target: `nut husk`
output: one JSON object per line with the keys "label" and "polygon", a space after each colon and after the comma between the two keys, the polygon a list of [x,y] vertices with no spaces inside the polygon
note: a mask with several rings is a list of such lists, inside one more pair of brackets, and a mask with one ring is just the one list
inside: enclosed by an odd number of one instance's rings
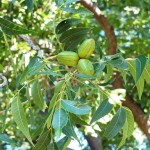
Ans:
{"label": "nut husk", "polygon": [[80,73],[92,76],[94,75],[94,68],[91,62],[92,61],[90,61],[87,59],[80,59],[78,63],[77,68]]}
{"label": "nut husk", "polygon": [[62,52],[57,55],[57,59],[61,64],[69,66],[76,66],[78,64],[79,58],[78,54],[74,52],[70,51],[64,51]]}
{"label": "nut husk", "polygon": [[82,44],[80,46],[78,50],[78,54],[80,58],[88,58],[93,52],[95,48],[95,43],[94,39],[88,39],[84,40]]}

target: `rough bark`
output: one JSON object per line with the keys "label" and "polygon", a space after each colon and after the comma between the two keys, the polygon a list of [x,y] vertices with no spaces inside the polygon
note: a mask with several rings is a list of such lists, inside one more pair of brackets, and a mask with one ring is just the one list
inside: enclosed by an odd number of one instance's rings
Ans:
{"label": "rough bark", "polygon": [[[95,3],[91,2],[91,0],[81,0],[80,3],[86,8],[92,12],[94,17],[98,22],[103,29],[108,40],[109,46],[109,50],[108,48],[109,54],[113,55],[113,54],[117,53],[117,41],[113,27],[109,24],[108,20],[102,14],[101,10],[97,7]],[[131,96],[127,94],[126,99],[123,103],[123,105],[129,108],[132,112],[134,116],[134,118],[139,127],[150,140],[150,118],[146,118],[145,115],[145,114],[142,109],[141,109],[139,105],[136,104]],[[116,73],[115,80],[114,85],[113,83],[114,88],[123,88],[122,81],[121,83],[120,76],[117,74]]]}

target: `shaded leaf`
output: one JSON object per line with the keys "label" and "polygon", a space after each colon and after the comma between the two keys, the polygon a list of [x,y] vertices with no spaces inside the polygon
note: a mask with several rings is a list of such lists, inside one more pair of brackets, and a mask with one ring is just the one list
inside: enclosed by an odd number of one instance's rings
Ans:
{"label": "shaded leaf", "polygon": [[37,105],[40,109],[45,110],[46,106],[47,108],[46,104],[45,100],[44,100],[42,95],[40,86],[38,80],[37,80],[33,82],[31,89],[32,95],[35,105]]}
{"label": "shaded leaf", "polygon": [[124,109],[122,108],[120,108],[115,115],[108,125],[104,133],[104,136],[108,138],[112,138],[120,131],[124,124],[126,120],[126,113]]}
{"label": "shaded leaf", "polygon": [[47,150],[59,150],[57,144],[54,142],[53,142],[48,146]]}
{"label": "shaded leaf", "polygon": [[126,85],[127,81],[126,76],[127,75],[125,70],[124,70],[120,68],[119,70],[123,79],[123,80],[125,83]]}
{"label": "shaded leaf", "polygon": [[76,123],[74,124],[84,125],[88,125],[86,126],[90,125],[84,121],[81,117],[74,114],[70,114],[72,121]]}
{"label": "shaded leaf", "polygon": [[55,3],[59,6],[63,4],[63,0],[55,0]]}
{"label": "shaded leaf", "polygon": [[94,114],[91,121],[91,124],[101,118],[108,114],[112,109],[113,107],[113,105],[109,103],[108,99],[107,99],[103,101],[98,108]]}
{"label": "shaded leaf", "polygon": [[102,58],[103,54],[102,50],[98,42],[96,42],[96,51],[99,55],[100,58]]}
{"label": "shaded leaf", "polygon": [[75,25],[80,23],[80,19],[76,19],[72,18],[74,19],[68,19],[64,20],[57,25],[56,29],[56,33],[59,34],[60,34],[67,30],[71,27]]}
{"label": "shaded leaf", "polygon": [[84,105],[76,106],[69,104],[71,103],[65,100],[62,100],[61,103],[65,110],[69,111],[70,112],[75,114],[80,115],[88,114],[90,112],[91,108],[91,107]]}
{"label": "shaded leaf", "polygon": [[27,7],[29,11],[32,11],[34,7],[33,2],[33,0],[25,0]]}
{"label": "shaded leaf", "polygon": [[19,128],[30,142],[32,144],[33,144],[32,141],[29,131],[28,125],[24,110],[23,111],[23,107],[21,101],[20,102],[19,97],[15,97],[12,102],[11,107],[12,115],[14,119],[14,120]]}
{"label": "shaded leaf", "polygon": [[71,139],[66,136],[64,137],[56,143],[59,149],[60,150],[65,150],[69,144],[71,140]]}
{"label": "shaded leaf", "polygon": [[92,76],[84,74],[74,74],[76,77],[88,79],[95,79],[96,77],[97,76]]}
{"label": "shaded leaf", "polygon": [[64,43],[65,45],[64,49],[67,50],[71,50],[75,49],[76,46],[86,37],[87,33],[89,30],[89,28],[73,28],[75,29],[70,29],[64,32],[63,33],[60,37],[60,39],[59,39],[61,43]]}
{"label": "shaded leaf", "polygon": [[95,73],[97,77],[105,68],[106,64],[107,63],[103,62],[99,64],[96,68],[96,73]]}
{"label": "shaded leaf", "polygon": [[34,146],[33,150],[46,150],[46,149],[48,146],[51,140],[50,137],[50,131],[46,131],[43,135],[40,136],[36,144],[35,143],[35,148]]}
{"label": "shaded leaf", "polygon": [[63,127],[62,131],[66,136],[71,138],[72,137],[78,141],[79,141],[77,136],[74,130],[74,127],[72,123],[72,120],[69,119],[67,125],[64,127]]}
{"label": "shaded leaf", "polygon": [[15,141],[13,139],[9,138],[10,137],[6,134],[0,134],[0,141],[8,142],[10,144],[15,144]]}
{"label": "shaded leaf", "polygon": [[31,136],[33,140],[36,138],[42,133],[43,129],[43,123],[41,123],[35,130],[31,130]]}
{"label": "shaded leaf", "polygon": [[15,35],[24,34],[32,33],[32,31],[25,29],[18,25],[10,21],[0,17],[0,27],[3,29],[1,30],[5,32],[4,33],[11,35]]}
{"label": "shaded leaf", "polygon": [[143,55],[142,55],[138,57],[135,62],[136,70],[136,82],[139,80],[143,72],[144,68],[146,64],[146,57]]}

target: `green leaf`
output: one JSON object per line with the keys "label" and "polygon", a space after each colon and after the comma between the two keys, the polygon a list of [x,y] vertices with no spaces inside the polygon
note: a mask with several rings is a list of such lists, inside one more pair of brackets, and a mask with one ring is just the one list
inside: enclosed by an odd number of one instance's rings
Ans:
{"label": "green leaf", "polygon": [[59,149],[60,150],[65,150],[69,144],[71,140],[71,139],[66,136],[64,137],[56,143]]}
{"label": "green leaf", "polygon": [[135,62],[136,70],[136,82],[139,80],[143,72],[144,68],[146,64],[146,57],[143,55],[142,55],[138,57]]}
{"label": "green leaf", "polygon": [[53,142],[48,146],[47,150],[59,150],[57,144],[54,142]]}
{"label": "green leaf", "polygon": [[61,5],[63,4],[63,0],[55,0],[56,5],[60,6]]}
{"label": "green leaf", "polygon": [[25,113],[23,109],[23,107],[21,101],[20,102],[19,97],[15,97],[12,102],[11,107],[12,115],[14,119],[14,120],[19,128],[23,133],[32,145],[34,145],[32,142],[31,136],[30,135],[27,121]]}
{"label": "green leaf", "polygon": [[113,107],[113,105],[109,103],[108,99],[107,99],[103,101],[98,108],[94,114],[91,121],[91,124],[101,118],[108,114],[112,109]]}
{"label": "green leaf", "polygon": [[70,114],[71,118],[72,121],[76,124],[89,126],[89,124],[84,121],[81,117],[74,114]]}
{"label": "green leaf", "polygon": [[64,109],[68,111],[69,112],[79,115],[89,114],[88,113],[90,112],[91,108],[91,107],[84,105],[76,106],[69,104],[71,103],[65,100],[62,100],[61,103]]}
{"label": "green leaf", "polygon": [[0,28],[0,40],[3,36],[3,33]]}
{"label": "green leaf", "polygon": [[38,72],[35,74],[39,74],[50,75],[54,77],[59,76],[60,77],[64,77],[61,73],[57,73],[52,70],[49,69],[49,70]]}
{"label": "green leaf", "polygon": [[0,26],[3,32],[10,35],[14,35],[25,34],[32,33],[32,31],[25,29],[18,25],[10,21],[0,17]]}
{"label": "green leaf", "polygon": [[104,133],[104,136],[108,138],[112,138],[120,131],[124,124],[126,120],[126,113],[124,109],[122,108],[120,108],[115,115],[108,125]]}
{"label": "green leaf", "polygon": [[29,11],[32,11],[34,7],[33,2],[33,0],[25,0],[27,7]]}
{"label": "green leaf", "polygon": [[61,131],[62,128],[67,124],[68,120],[68,115],[65,110],[61,109],[59,109],[55,111],[53,117],[52,124],[53,128],[57,131]]}
{"label": "green leaf", "polygon": [[50,131],[46,131],[43,135],[40,136],[36,144],[35,143],[35,148],[34,146],[33,150],[46,150],[51,140],[50,137]]}
{"label": "green leaf", "polygon": [[75,26],[75,25],[80,23],[80,19],[67,19],[65,20],[64,20],[57,25],[56,29],[56,33],[59,34],[60,34],[69,29],[70,27]]}
{"label": "green leaf", "polygon": [[[138,94],[140,100],[143,92],[144,86],[144,79],[142,75],[138,81],[137,81],[136,85],[138,93]],[[133,59],[129,59],[131,60],[128,60],[128,64],[129,70],[131,74],[132,75],[135,82],[136,82],[136,75],[135,62]]]}
{"label": "green leaf", "polygon": [[104,62],[100,63],[96,68],[96,76],[97,76],[105,69],[106,65],[106,63]]}
{"label": "green leaf", "polygon": [[102,50],[98,42],[96,42],[96,51],[99,55],[100,58],[102,58],[103,54]]}
{"label": "green leaf", "polygon": [[65,45],[64,49],[67,50],[71,50],[75,49],[75,48],[86,36],[89,31],[89,28],[73,28],[75,29],[70,29],[64,32],[63,33],[60,37],[59,39],[61,43],[64,43]]}
{"label": "green leaf", "polygon": [[1,132],[3,133],[6,127],[6,122],[8,111],[8,109],[5,109],[4,114],[2,121],[2,125]]}
{"label": "green leaf", "polygon": [[110,64],[107,64],[107,72],[105,76],[105,82],[107,82],[112,78],[113,70],[113,69]]}
{"label": "green leaf", "polygon": [[1,73],[4,69],[4,68],[0,63],[0,71]]}
{"label": "green leaf", "polygon": [[131,110],[130,110],[126,107],[122,107],[125,109],[126,113],[126,121],[123,127],[123,135],[122,139],[119,144],[117,148],[117,150],[125,144],[127,138],[131,136],[134,130],[134,118],[132,113]]}
{"label": "green leaf", "polygon": [[66,5],[67,5],[71,3],[78,1],[76,0],[66,0],[65,6]]}
{"label": "green leaf", "polygon": [[126,113],[126,121],[128,125],[127,129],[126,127],[127,133],[127,137],[130,137],[132,134],[134,130],[134,117],[131,110],[129,108],[125,107],[122,107],[125,109]]}
{"label": "green leaf", "polygon": [[147,64],[144,69],[143,74],[142,74],[145,80],[149,85],[150,81],[150,64]]}
{"label": "green leaf", "polygon": [[123,80],[125,83],[126,85],[127,81],[126,76],[127,75],[125,70],[124,70],[120,68],[119,70],[123,79]]}
{"label": "green leaf", "polygon": [[34,141],[42,132],[43,130],[43,123],[41,123],[36,129],[32,130],[31,131],[31,136]]}
{"label": "green leaf", "polygon": [[42,95],[40,86],[38,80],[37,80],[33,82],[31,89],[32,96],[34,101],[35,105],[37,105],[40,109],[45,110],[45,109],[47,106],[45,100],[44,100]]}
{"label": "green leaf", "polygon": [[68,137],[72,138],[72,137],[78,141],[79,141],[77,136],[74,130],[73,123],[72,125],[72,120],[69,119],[67,124],[64,128],[63,126],[62,132]]}
{"label": "green leaf", "polygon": [[123,69],[127,69],[128,67],[128,65],[124,58],[120,56],[119,58],[108,61],[106,61],[114,67]]}
{"label": "green leaf", "polygon": [[95,79],[96,77],[97,76],[92,76],[84,74],[74,74],[76,77],[88,79]]}
{"label": "green leaf", "polygon": [[13,144],[14,146],[15,142],[13,139],[9,138],[7,134],[0,134],[0,141],[8,142],[9,144]]}
{"label": "green leaf", "polygon": [[22,83],[30,77],[37,74],[41,74],[39,72],[44,68],[46,64],[42,61],[38,61],[40,60],[36,57],[33,57],[30,61],[28,65],[23,72],[20,77],[19,81],[20,85]]}

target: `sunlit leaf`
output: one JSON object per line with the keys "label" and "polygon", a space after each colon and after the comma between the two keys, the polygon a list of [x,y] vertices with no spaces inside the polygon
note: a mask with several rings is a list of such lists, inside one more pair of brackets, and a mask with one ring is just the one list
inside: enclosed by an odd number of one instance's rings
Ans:
{"label": "sunlit leaf", "polygon": [[134,118],[132,113],[131,110],[130,110],[126,107],[122,107],[125,109],[126,113],[126,121],[123,127],[123,136],[117,148],[118,149],[124,145],[126,141],[126,139],[130,137],[132,134],[134,130]]}
{"label": "sunlit leaf", "polygon": [[[142,75],[138,81],[137,81],[136,85],[138,93],[139,98],[140,100],[143,92],[144,86],[144,79]],[[133,59],[129,59],[131,60],[128,60],[128,64],[129,70],[135,82],[136,82],[136,75],[135,62]]]}
{"label": "sunlit leaf", "polygon": [[71,103],[65,100],[62,100],[61,103],[65,110],[69,111],[70,112],[75,114],[80,115],[88,114],[90,112],[91,108],[91,107],[85,105],[75,106],[71,104],[69,104]]}
{"label": "sunlit leaf", "polygon": [[20,97],[15,97],[12,102],[11,107],[12,115],[14,119],[14,120],[19,128],[30,142],[32,144],[33,144],[32,141],[29,131],[28,125],[25,113],[23,109],[22,103],[21,102],[19,98]]}
{"label": "sunlit leaf", "polygon": [[63,127],[67,124],[68,120],[68,115],[65,110],[61,109],[57,109],[59,110],[56,110],[53,116],[52,125],[56,132],[58,131],[60,133]]}
{"label": "sunlit leaf", "polygon": [[143,74],[142,74],[144,78],[149,85],[150,81],[150,64],[147,64],[144,69]]}

